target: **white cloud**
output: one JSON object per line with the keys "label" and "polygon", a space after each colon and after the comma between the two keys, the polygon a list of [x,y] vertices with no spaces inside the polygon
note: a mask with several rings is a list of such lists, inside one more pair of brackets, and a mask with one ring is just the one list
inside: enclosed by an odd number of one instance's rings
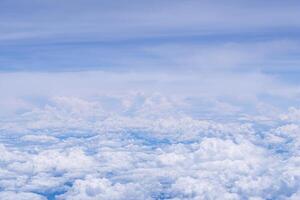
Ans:
{"label": "white cloud", "polygon": [[72,188],[65,194],[58,197],[58,199],[75,200],[79,200],[83,199],[90,200],[96,200],[105,199],[109,200],[134,199],[144,199],[146,200],[151,198],[145,194],[143,190],[143,186],[142,186],[137,183],[127,183],[122,184],[118,183],[112,184],[109,180],[104,178],[100,179],[96,179],[91,177],[87,177],[86,179],[82,180],[76,180]]}
{"label": "white cloud", "polygon": [[[300,27],[298,2],[283,2],[237,1],[220,2],[175,0],[171,2],[153,1],[135,1],[129,5],[127,1],[109,2],[94,2],[77,0],[60,2],[46,1],[40,2],[29,0],[25,2],[3,1],[0,7],[0,37],[1,45],[0,70],[15,69],[46,71],[59,70],[54,73],[30,72],[0,72],[0,199],[29,200],[134,200],[138,199],[155,200],[171,199],[175,200],[246,199],[253,200],[272,199],[276,200],[299,199],[300,189],[300,112],[298,105],[300,87],[290,80],[293,71],[298,71],[299,42],[295,34]],[[87,67],[100,68],[104,71],[73,71]],[[10,7],[17,9],[15,15],[11,15]]]}
{"label": "white cloud", "polygon": [[43,143],[50,143],[56,142],[60,141],[56,138],[52,136],[44,135],[26,135],[21,138],[21,140],[22,140],[26,142],[30,142]]}
{"label": "white cloud", "polygon": [[287,121],[290,122],[299,122],[300,118],[300,110],[294,107],[290,107],[288,111],[288,112],[285,113],[280,115],[281,120]]}
{"label": "white cloud", "polygon": [[40,195],[32,193],[26,193],[22,192],[18,193],[14,192],[0,192],[0,199],[11,200],[17,200],[15,199],[20,200],[46,200],[46,198]]}
{"label": "white cloud", "polygon": [[153,94],[130,93],[130,94],[100,96],[88,99],[63,96],[50,98],[42,104],[35,105],[33,109],[17,115],[13,115],[1,121],[1,131],[0,186],[2,195],[37,195],[42,198],[50,197],[60,199],[218,199],[222,193],[222,198],[233,199],[251,198],[256,199],[275,198],[287,199],[299,191],[299,152],[298,121],[293,119],[293,123],[268,116],[273,123],[261,125],[250,117],[246,121],[228,118],[217,120],[200,119],[195,115],[191,114],[189,101],[172,96]]}

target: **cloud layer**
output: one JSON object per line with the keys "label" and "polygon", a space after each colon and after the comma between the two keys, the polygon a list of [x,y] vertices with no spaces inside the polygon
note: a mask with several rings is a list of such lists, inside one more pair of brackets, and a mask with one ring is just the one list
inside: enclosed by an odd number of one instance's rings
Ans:
{"label": "cloud layer", "polygon": [[269,122],[253,118],[241,119],[204,120],[189,114],[187,102],[179,102],[170,97],[156,94],[151,96],[137,94],[129,96],[110,97],[110,102],[115,101],[114,106],[106,105],[104,96],[97,100],[88,100],[72,97],[57,97],[50,99],[46,105],[35,108],[1,122],[1,157],[0,164],[1,168],[0,197],[7,199],[109,199],[113,200],[128,199],[296,199],[300,192],[299,180],[300,176],[299,138],[298,133],[300,129],[298,110],[294,107],[278,116],[269,117]]}

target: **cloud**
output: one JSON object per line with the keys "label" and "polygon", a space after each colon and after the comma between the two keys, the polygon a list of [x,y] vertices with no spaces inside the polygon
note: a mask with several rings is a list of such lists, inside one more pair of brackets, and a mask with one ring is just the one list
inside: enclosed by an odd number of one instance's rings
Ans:
{"label": "cloud", "polygon": [[118,183],[114,184],[107,179],[103,178],[104,179],[97,179],[90,177],[85,178],[87,179],[81,180],[77,180],[74,184],[71,190],[70,190],[65,194],[58,197],[58,199],[67,199],[65,200],[74,199],[79,199],[77,200],[84,199],[90,200],[103,199],[111,200],[130,199],[151,199],[150,197],[144,194],[143,187],[137,183],[128,183],[122,184]]}
{"label": "cloud", "polygon": [[300,118],[300,110],[294,107],[290,107],[288,111],[289,112],[283,113],[285,114],[280,115],[281,120],[287,121],[290,122],[298,122]]}
{"label": "cloud", "polygon": [[[146,114],[153,112],[158,112],[153,109],[171,110],[172,105],[181,109],[189,110],[193,113],[197,112],[202,113],[206,112],[231,115],[237,113],[256,111],[260,105],[285,109],[291,105],[297,106],[296,101],[299,95],[299,87],[295,84],[290,84],[278,79],[278,77],[257,72],[247,72],[243,73],[233,72],[181,72],[119,72],[90,71],[86,72],[44,73],[0,73],[0,80],[1,98],[0,102],[1,110],[0,115],[5,116],[32,111],[39,112],[39,109],[47,105],[47,109],[42,112],[55,112],[60,111],[59,103],[65,111],[65,115],[74,115],[85,112],[88,116],[97,110],[99,116],[108,110],[119,112],[121,108],[124,112],[126,104],[132,108],[127,112],[134,112],[135,106],[139,107],[140,112]],[[286,103],[281,105],[276,104],[279,100]],[[63,105],[64,101],[68,101],[69,107]],[[91,113],[89,114],[84,110],[91,109]],[[97,99],[101,101],[101,107]],[[69,98],[64,100],[64,96]],[[165,97],[171,97],[166,100]],[[156,98],[154,94],[158,94]],[[56,101],[52,101],[53,97]]]}
{"label": "cloud", "polygon": [[[244,198],[255,199],[283,199],[294,198],[300,190],[299,179],[299,152],[298,121],[292,123],[276,118],[270,118],[274,123],[260,125],[257,121],[235,119],[209,120],[198,119],[185,110],[189,107],[188,102],[176,101],[170,97],[155,94],[151,96],[136,94],[136,96],[108,96],[89,100],[76,97],[55,97],[48,100],[45,106],[36,105],[34,109],[1,122],[1,156],[0,161],[1,179],[0,183],[1,195],[11,196],[18,199],[26,198],[71,199],[216,199],[240,199]],[[108,106],[107,99],[115,104]]]}
{"label": "cloud", "polygon": [[[17,5],[15,1],[3,1],[1,6],[2,10],[1,14],[3,30],[0,38],[7,40],[12,39],[45,38],[43,39],[60,38],[67,41],[66,37],[88,40],[91,38],[101,39],[113,38],[115,39],[126,38],[148,37],[169,35],[189,35],[215,33],[213,34],[239,32],[244,29],[244,32],[263,31],[267,31],[271,29],[294,28],[295,29],[299,28],[299,22],[295,19],[299,16],[297,8],[300,5],[295,1],[288,1],[284,3],[278,1],[272,4],[264,3],[257,1],[248,2],[240,1],[231,1],[227,3],[212,1],[190,1],[183,3],[181,1],[163,2],[159,1],[147,2],[133,1],[130,7],[126,1],[118,1],[115,3],[104,1],[86,1],[79,0],[75,1],[56,2],[48,1],[39,2],[30,1],[25,4]],[[13,16],[9,15],[9,12],[16,10],[21,12]]]}
{"label": "cloud", "polygon": [[[87,1],[78,0],[74,1],[57,2],[45,1],[41,2],[29,1],[25,4],[14,1],[2,1],[0,18],[2,19],[0,37],[0,71],[74,71],[97,70],[141,71],[180,70],[184,71],[193,70],[209,70],[260,71],[284,76],[281,72],[299,72],[299,59],[297,55],[299,43],[298,33],[300,24],[297,20],[299,3],[292,0],[284,3],[277,1],[271,4],[258,1],[247,2],[243,1],[231,1],[227,3],[212,1],[196,1],[192,0],[184,3],[180,1],[163,2],[159,1],[147,2],[134,1],[129,7],[128,2],[121,0],[114,3],[106,1]],[[16,13],[13,17],[10,13]]]}
{"label": "cloud", "polygon": [[51,136],[45,135],[26,135],[24,136],[20,139],[26,142],[30,142],[43,143],[50,143],[59,141],[57,139],[57,138]]}
{"label": "cloud", "polygon": [[[293,1],[282,2],[238,1],[219,2],[213,1],[131,1],[96,1],[92,0],[42,1],[29,0],[25,2],[2,0],[0,4],[0,92],[0,199],[32,200],[97,200],[116,200],[145,199],[149,200],[246,199],[252,200],[273,199],[297,199],[300,193],[300,135],[299,86],[297,76],[299,61],[299,39],[297,33],[299,29],[299,2]],[[292,82],[291,77],[296,75],[296,80]]]}
{"label": "cloud", "polygon": [[22,193],[8,192],[0,192],[0,197],[1,199],[12,200],[16,199],[21,200],[46,200],[46,198],[40,195],[39,195],[32,193],[28,193],[20,192]]}

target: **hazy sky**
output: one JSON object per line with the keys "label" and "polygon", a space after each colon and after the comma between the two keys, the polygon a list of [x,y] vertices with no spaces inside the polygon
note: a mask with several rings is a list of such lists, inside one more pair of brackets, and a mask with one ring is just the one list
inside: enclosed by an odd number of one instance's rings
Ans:
{"label": "hazy sky", "polygon": [[249,104],[257,105],[263,102],[285,108],[298,105],[300,74],[300,20],[300,3],[296,1],[195,1],[191,0],[181,1],[124,1],[68,0],[64,1],[52,0],[31,0],[25,1],[1,0],[0,6],[0,86],[2,99],[0,103],[5,109],[23,107],[23,103],[36,98],[42,99],[60,95],[70,95],[88,98],[109,93],[131,92],[158,93],[177,95],[183,98],[195,97],[211,101],[223,101],[244,107]]}

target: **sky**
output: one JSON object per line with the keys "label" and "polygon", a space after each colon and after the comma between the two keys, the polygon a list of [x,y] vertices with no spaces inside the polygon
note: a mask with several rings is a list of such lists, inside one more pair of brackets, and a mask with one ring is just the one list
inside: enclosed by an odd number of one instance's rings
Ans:
{"label": "sky", "polygon": [[32,0],[21,2],[1,0],[1,30],[0,35],[1,47],[0,68],[2,72],[21,71],[41,71],[45,72],[99,70],[111,71],[150,70],[207,70],[260,71],[264,73],[293,73],[298,72],[299,57],[298,53],[300,24],[299,19],[299,1],[273,1],[268,3],[259,1],[195,1],[191,0],[183,1],[127,1],[123,0],[111,1],[80,0],[68,1],[42,1]]}
{"label": "sky", "polygon": [[[127,1],[123,0],[111,1],[78,0],[72,1],[42,1],[32,0],[21,2],[1,0],[0,9],[0,69],[2,98],[11,103],[11,98],[26,98],[30,96],[49,96],[47,91],[57,91],[57,95],[92,96],[109,92],[132,91],[171,93],[180,96],[195,96],[212,99],[224,99],[248,101],[266,101],[286,109],[299,97],[299,35],[300,27],[299,16],[299,1],[273,1],[268,3],[259,1],[174,1]],[[8,109],[7,102],[2,104]]]}
{"label": "sky", "polygon": [[42,0],[0,0],[0,155],[0,199],[29,200],[126,200],[135,199],[158,200],[170,199],[177,200],[218,199],[267,200],[300,199],[300,194],[300,77],[300,2],[295,0],[252,1],[240,0],[152,0],[113,0]]}

